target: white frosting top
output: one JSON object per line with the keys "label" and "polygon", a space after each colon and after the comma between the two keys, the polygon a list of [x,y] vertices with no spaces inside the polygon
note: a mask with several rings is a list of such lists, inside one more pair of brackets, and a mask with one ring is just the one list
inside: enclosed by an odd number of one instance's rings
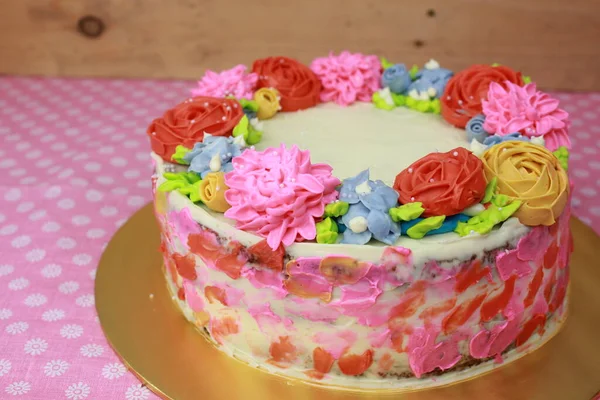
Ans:
{"label": "white frosting top", "polygon": [[418,159],[432,152],[445,152],[460,146],[469,148],[465,131],[451,126],[438,115],[426,114],[401,107],[388,111],[379,109],[370,103],[356,103],[348,107],[341,107],[332,103],[326,103],[303,111],[277,114],[274,118],[262,122],[263,139],[256,147],[260,150],[269,147],[278,147],[282,142],[288,146],[295,144],[301,149],[310,150],[312,163],[327,163],[333,167],[333,174],[341,180],[354,176],[369,167],[371,180],[381,180],[391,186],[397,174]]}

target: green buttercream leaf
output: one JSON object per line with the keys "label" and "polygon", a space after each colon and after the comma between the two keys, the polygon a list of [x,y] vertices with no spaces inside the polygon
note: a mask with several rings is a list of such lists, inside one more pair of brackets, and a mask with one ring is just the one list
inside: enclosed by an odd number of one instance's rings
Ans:
{"label": "green buttercream leaf", "polygon": [[454,231],[461,236],[467,236],[472,232],[476,232],[482,235],[489,233],[494,227],[496,225],[506,220],[518,210],[522,203],[520,200],[513,200],[512,202],[503,206],[499,206],[492,204],[485,210],[470,219],[466,222],[459,222]]}
{"label": "green buttercream leaf", "polygon": [[185,182],[181,180],[174,180],[170,181],[168,180],[164,182],[158,187],[158,191],[163,192],[169,192],[180,189],[186,186],[186,182]]}
{"label": "green buttercream leaf", "polygon": [[372,96],[372,103],[374,104],[376,108],[382,109],[387,111],[391,110],[395,108],[395,106],[393,105],[388,104],[386,100],[382,98],[381,94],[378,92],[374,92]]}
{"label": "green buttercream leaf", "polygon": [[407,98],[408,97],[402,94],[391,93],[391,96],[396,106],[405,106],[406,104]]}
{"label": "green buttercream leaf", "polygon": [[316,239],[317,243],[322,244],[335,244],[337,241],[338,237],[338,233],[330,231],[328,232],[321,233],[316,235]]}
{"label": "green buttercream leaf", "polygon": [[420,69],[418,65],[414,64],[409,71],[410,78],[414,81],[416,78],[416,76]]}
{"label": "green buttercream leaf", "polygon": [[321,221],[316,224],[316,229],[317,233],[332,232],[338,232],[338,228],[337,224],[332,218],[328,217]]}
{"label": "green buttercream leaf", "polygon": [[498,63],[494,63],[490,65],[493,67],[497,67],[502,65]]}
{"label": "green buttercream leaf", "polygon": [[342,201],[335,201],[337,202],[330,203],[325,206],[324,217],[339,217],[344,215],[348,212],[349,208],[349,203]]}
{"label": "green buttercream leaf", "polygon": [[176,162],[176,163],[184,165],[189,165],[189,163],[182,158],[188,153],[192,150],[181,145],[177,145],[175,153],[172,156],[172,161]]}
{"label": "green buttercream leaf", "polygon": [[421,216],[424,211],[424,209],[421,202],[416,202],[412,203],[408,203],[394,208],[390,208],[389,213],[390,216],[394,222],[410,221]]}
{"label": "green buttercream leaf", "polygon": [[529,76],[522,76],[522,79],[525,84],[528,84],[532,82],[531,77]]}
{"label": "green buttercream leaf", "polygon": [[483,204],[489,203],[492,199],[496,191],[497,185],[497,178],[495,175],[487,184],[485,191],[485,194],[481,202]]}
{"label": "green buttercream leaf", "polygon": [[406,96],[406,106],[411,109],[424,113],[439,113],[441,108],[440,107],[440,103],[438,99],[423,100],[419,100],[409,96]]}
{"label": "green buttercream leaf", "polygon": [[420,239],[424,237],[427,232],[440,228],[445,220],[445,216],[434,216],[432,217],[426,218],[416,224],[410,228],[406,232],[408,236],[414,239]]}
{"label": "green buttercream leaf", "polygon": [[496,194],[492,199],[492,204],[498,207],[503,207],[507,205],[511,200],[510,199],[507,195],[501,194]]}
{"label": "green buttercream leaf", "polygon": [[389,68],[393,66],[394,66],[394,64],[390,62],[384,57],[380,57],[380,60],[382,67],[384,70]]}
{"label": "green buttercream leaf", "polygon": [[249,126],[249,121],[246,115],[244,115],[240,120],[236,126],[234,128],[232,134],[235,138],[236,137],[242,135],[245,139],[248,134]]}
{"label": "green buttercream leaf", "polygon": [[441,104],[440,100],[436,98],[437,99],[432,99],[431,102],[430,108],[432,109],[429,111],[435,114],[440,114],[441,112]]}
{"label": "green buttercream leaf", "polygon": [[337,242],[338,234],[338,228],[337,224],[333,219],[328,217],[321,221],[316,224],[316,230],[317,234],[316,237],[317,243],[326,244],[333,244]]}
{"label": "green buttercream leaf", "polygon": [[241,104],[242,108],[255,112],[257,112],[259,108],[259,104],[256,102],[257,101],[244,99],[242,98],[243,99],[238,99],[239,103]]}
{"label": "green buttercream leaf", "polygon": [[195,203],[200,202],[201,202],[199,185],[200,185],[201,181],[199,181],[185,187],[178,191],[181,193],[189,197],[191,201]]}
{"label": "green buttercream leaf", "polygon": [[250,124],[248,119],[245,114],[234,128],[232,133],[234,137],[243,136],[245,142],[249,145],[254,145],[260,142],[262,138],[262,132],[254,129],[254,127]]}
{"label": "green buttercream leaf", "polygon": [[565,146],[560,146],[557,150],[552,153],[558,158],[560,164],[565,171],[568,171],[569,151]]}

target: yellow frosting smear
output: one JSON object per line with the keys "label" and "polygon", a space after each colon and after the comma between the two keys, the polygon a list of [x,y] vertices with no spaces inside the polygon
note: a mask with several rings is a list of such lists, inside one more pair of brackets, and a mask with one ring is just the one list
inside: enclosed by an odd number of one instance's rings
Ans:
{"label": "yellow frosting smear", "polygon": [[228,188],[225,183],[224,174],[223,172],[208,173],[203,180],[199,184],[199,194],[200,200],[210,209],[219,212],[224,212],[231,207],[230,206],[225,199],[225,192]]}
{"label": "yellow frosting smear", "polygon": [[486,150],[482,156],[485,176],[488,183],[493,177],[497,177],[497,192],[524,202],[514,215],[522,224],[530,226],[545,225],[552,225],[565,208],[568,199],[569,185],[567,174],[560,164],[559,160],[546,148],[522,141],[508,141],[493,146]]}

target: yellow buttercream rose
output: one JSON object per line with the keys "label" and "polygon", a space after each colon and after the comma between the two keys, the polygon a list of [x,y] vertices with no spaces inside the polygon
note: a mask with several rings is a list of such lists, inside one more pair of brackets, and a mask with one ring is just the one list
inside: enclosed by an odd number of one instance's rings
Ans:
{"label": "yellow buttercream rose", "polygon": [[281,107],[280,105],[278,92],[272,88],[261,88],[255,92],[254,99],[258,105],[257,117],[259,120],[263,120],[271,118],[276,114]]}
{"label": "yellow buttercream rose", "polygon": [[230,206],[225,199],[225,192],[228,188],[225,183],[224,174],[223,172],[216,172],[212,173],[208,173],[200,183],[198,187],[200,200],[211,210],[219,212],[224,212],[230,208]]}
{"label": "yellow buttercream rose", "polygon": [[546,148],[522,141],[507,141],[491,147],[483,153],[482,158],[486,178],[488,183],[493,177],[497,177],[497,189],[499,194],[503,194],[522,201],[522,205],[514,215],[525,225],[532,226],[554,224],[566,205],[569,191],[569,184],[567,174],[560,164],[559,160]]}

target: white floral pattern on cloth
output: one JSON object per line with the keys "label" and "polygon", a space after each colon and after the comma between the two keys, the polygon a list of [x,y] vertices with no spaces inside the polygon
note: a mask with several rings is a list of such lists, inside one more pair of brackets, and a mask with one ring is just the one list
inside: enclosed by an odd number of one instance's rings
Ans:
{"label": "white floral pattern on cloth", "polygon": [[[53,79],[0,77],[0,255],[0,342],[11,344],[0,348],[0,398],[85,400],[92,399],[153,400],[158,398],[128,372],[106,343],[96,317],[93,293],[95,271],[102,251],[119,226],[144,204],[151,200],[150,183],[151,167],[145,130],[150,120],[188,95],[191,82]],[[571,138],[573,145],[570,174],[574,182],[573,209],[577,216],[600,232],[600,206],[597,201],[600,190],[600,94],[553,94],[572,116]]]}

